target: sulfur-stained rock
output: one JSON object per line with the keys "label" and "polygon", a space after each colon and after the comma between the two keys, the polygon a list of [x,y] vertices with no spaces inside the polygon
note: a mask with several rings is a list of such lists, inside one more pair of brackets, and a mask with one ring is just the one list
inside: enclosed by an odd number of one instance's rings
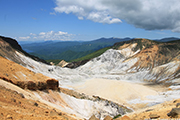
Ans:
{"label": "sulfur-stained rock", "polygon": [[113,118],[109,116],[107,116],[103,119],[106,120],[113,120]]}
{"label": "sulfur-stained rock", "polygon": [[125,116],[118,118],[114,119],[117,120],[132,120],[127,116],[125,114]]}
{"label": "sulfur-stained rock", "polygon": [[91,120],[99,120],[98,117],[97,119],[95,115],[93,115],[88,119]]}

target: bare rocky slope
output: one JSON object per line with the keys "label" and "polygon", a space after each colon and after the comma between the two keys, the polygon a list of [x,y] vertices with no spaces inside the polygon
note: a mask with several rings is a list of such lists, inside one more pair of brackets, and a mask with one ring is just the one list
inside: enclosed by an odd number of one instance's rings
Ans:
{"label": "bare rocky slope", "polygon": [[[0,79],[1,85],[4,90],[10,89],[7,93],[10,97],[12,93],[11,90],[13,90],[23,96],[22,100],[28,101],[35,100],[35,104],[30,105],[29,108],[27,106],[27,110],[34,106],[39,108],[38,104],[43,104],[48,107],[52,108],[54,109],[50,111],[48,110],[43,113],[42,112],[38,115],[29,113],[24,113],[25,111],[22,112],[22,108],[26,109],[26,107],[20,106],[17,105],[13,106],[15,112],[19,110],[19,114],[16,116],[9,110],[9,106],[7,107],[7,111],[1,113],[1,118],[8,119],[14,119],[21,118],[28,119],[27,114],[31,114],[32,117],[29,117],[29,119],[60,119],[58,118],[65,119],[81,119],[85,118],[87,119],[94,115],[98,116],[98,117],[103,119],[108,115],[115,116],[120,114],[124,114],[131,110],[123,106],[108,100],[99,97],[93,96],[88,96],[84,94],[78,93],[71,90],[59,87],[59,82],[55,78],[51,78],[44,75],[42,73],[25,68],[25,67],[29,67],[33,70],[35,67],[29,64],[35,62],[35,65],[38,64],[41,66],[35,66],[43,70],[44,70],[50,74],[52,74],[53,70],[52,66],[48,66],[47,64],[41,63],[39,61],[35,61],[27,56],[26,56],[20,51],[14,48],[9,44],[1,38],[1,44],[3,47],[2,49],[3,51],[1,55],[4,57],[0,57],[0,67],[1,65],[0,74]],[[8,97],[9,98],[1,100],[3,101],[13,99]],[[54,114],[52,118],[49,112]],[[26,58],[30,61],[27,61],[22,58]],[[4,95],[3,91],[0,92],[3,96]],[[1,102],[3,105],[8,103]],[[8,52],[12,53],[8,56]],[[43,110],[41,107],[39,111]],[[44,68],[45,65],[48,69]],[[16,63],[22,63],[20,65]],[[18,101],[21,101],[19,97]],[[17,99],[14,100],[16,103]],[[4,106],[1,107],[4,108]],[[10,60],[15,60],[13,61]],[[58,77],[60,76],[55,76]]]}
{"label": "bare rocky slope", "polygon": [[15,62],[19,64],[23,64],[23,61],[21,61],[18,59],[17,59],[15,51],[17,51],[23,54],[24,55],[29,57],[37,61],[44,62],[42,63],[48,64],[46,61],[35,56],[29,54],[24,51],[15,39],[10,38],[6,37],[0,36],[0,56],[2,56],[6,58],[10,59]]}
{"label": "bare rocky slope", "polygon": [[[180,41],[174,41],[165,43],[157,42],[145,39],[135,39],[128,41],[114,44],[113,49],[106,50],[106,52],[83,65],[74,69],[64,68],[57,66],[48,65],[32,59],[30,56],[26,56],[23,52],[13,47],[1,37],[0,46],[1,46],[0,53],[2,57],[0,57],[0,64],[1,68],[0,73],[0,85],[4,90],[11,91],[7,94],[12,94],[14,90],[19,94],[24,96],[23,100],[36,102],[37,104],[32,104],[33,109],[38,104],[40,108],[53,108],[55,112],[54,120],[59,118],[57,117],[66,117],[66,119],[109,119],[114,117],[117,119],[138,119],[177,118],[180,112],[178,112],[179,108],[180,89],[179,82],[180,84],[179,73],[179,57]],[[9,117],[16,118],[14,112],[10,115],[10,110],[4,105],[9,103],[3,102],[4,106],[0,106],[5,112],[0,113],[2,118]],[[44,119],[50,117],[51,110],[44,113],[40,111],[41,119]],[[23,109],[19,106],[13,111],[19,112],[19,116],[25,117],[26,114],[17,109]],[[36,114],[31,114],[31,116],[36,116]],[[5,97],[0,100],[6,100]],[[17,98],[19,102],[22,99]],[[4,91],[0,93],[4,95]],[[15,101],[15,105],[15,109],[17,105]],[[12,98],[9,97],[8,100]],[[173,113],[175,111],[178,113]]]}

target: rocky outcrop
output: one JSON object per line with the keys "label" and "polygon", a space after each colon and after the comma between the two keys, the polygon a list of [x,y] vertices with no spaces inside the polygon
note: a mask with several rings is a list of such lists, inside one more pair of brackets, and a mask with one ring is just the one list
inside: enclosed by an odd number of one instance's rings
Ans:
{"label": "rocky outcrop", "polygon": [[89,60],[82,60],[84,61],[73,62],[69,63],[66,65],[65,66],[65,67],[70,68],[76,68],[87,63]]}
{"label": "rocky outcrop", "polygon": [[43,75],[39,73],[35,73],[24,67],[18,64],[4,58],[0,57],[0,67],[1,65],[0,74],[0,78],[6,81],[14,84],[24,89],[35,90],[43,90],[47,89],[58,90],[59,83],[58,80],[53,79]]}
{"label": "rocky outcrop", "polygon": [[6,58],[10,59],[15,62],[19,64],[23,64],[23,60],[22,62],[16,55],[15,51],[17,51],[25,55],[26,56],[27,56],[37,61],[47,64],[50,64],[48,63],[44,60],[37,57],[29,54],[22,49],[22,48],[15,39],[10,38],[6,37],[0,36],[0,56],[2,56]]}
{"label": "rocky outcrop", "polygon": [[63,60],[61,60],[57,65],[57,66],[64,67],[69,64],[69,63]]}
{"label": "rocky outcrop", "polygon": [[179,118],[180,116],[179,117],[180,113],[180,108],[172,108],[172,109],[167,115],[172,118]]}
{"label": "rocky outcrop", "polygon": [[14,84],[24,89],[35,90],[46,90],[50,89],[55,90],[59,90],[58,85],[59,87],[59,82],[57,80],[53,79],[49,79],[42,81],[37,82],[35,81],[14,81],[10,79],[3,77],[0,76],[0,79],[2,79],[6,81]]}
{"label": "rocky outcrop", "polygon": [[[151,70],[155,67],[165,64],[169,63],[170,62],[179,55],[180,48],[180,44],[179,40],[168,42],[159,42],[146,39],[137,38],[132,40],[123,42],[115,43],[113,47],[115,49],[121,50],[125,49],[134,44],[136,44],[136,46],[135,47],[131,47],[131,50],[135,52],[138,50],[140,51],[136,54],[127,58],[127,60],[130,60],[135,58],[139,60],[132,66],[132,67],[127,70],[130,70],[131,72],[135,72],[147,70]],[[134,71],[131,71],[132,70]]]}

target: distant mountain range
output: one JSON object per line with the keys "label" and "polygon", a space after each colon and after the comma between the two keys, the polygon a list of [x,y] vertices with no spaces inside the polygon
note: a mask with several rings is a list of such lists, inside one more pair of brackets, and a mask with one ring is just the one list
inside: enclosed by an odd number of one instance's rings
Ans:
{"label": "distant mountain range", "polygon": [[43,59],[47,60],[52,59],[63,59],[67,61],[71,61],[71,60],[79,58],[103,48],[110,46],[112,46],[114,43],[122,41],[127,41],[131,39],[132,38],[122,38],[124,39],[118,38],[101,38],[96,40],[90,41],[48,41],[42,42],[24,43],[26,42],[21,43],[21,45],[24,50],[32,55],[38,56]]}
{"label": "distant mountain range", "polygon": [[169,37],[167,38],[158,39],[155,41],[164,42],[169,42],[170,41],[179,40],[180,38],[173,37]]}
{"label": "distant mountain range", "polygon": [[[20,44],[25,51],[32,55],[34,55],[46,60],[62,60],[71,61],[82,57],[92,53],[106,47],[112,46],[116,43],[118,42],[127,41],[132,39],[134,38],[117,38],[111,37],[113,38],[101,38],[96,40],[88,41],[39,41],[35,42],[25,41],[20,42]],[[156,41],[162,42],[166,42],[176,40],[180,39],[179,38],[171,37],[170,38],[156,39]]]}

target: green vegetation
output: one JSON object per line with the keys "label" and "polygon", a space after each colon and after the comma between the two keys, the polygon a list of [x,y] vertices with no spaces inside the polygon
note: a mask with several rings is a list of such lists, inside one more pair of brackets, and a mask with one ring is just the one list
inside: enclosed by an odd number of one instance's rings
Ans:
{"label": "green vegetation", "polygon": [[[84,56],[77,59],[75,59],[68,62],[76,62],[85,60],[89,60],[99,56],[105,52],[107,50],[111,48],[112,47],[108,47],[104,48],[89,54]],[[48,63],[52,62],[56,65],[63,59],[50,59],[45,61],[49,62]],[[82,53],[81,55],[83,55]]]}
{"label": "green vegetation", "polygon": [[112,119],[115,119],[121,116],[121,114],[119,114],[117,115]]}
{"label": "green vegetation", "polygon": [[66,61],[72,61],[72,60],[80,58],[96,51],[106,47],[112,46],[114,43],[122,41],[126,41],[130,39],[131,38],[126,38],[122,39],[118,38],[103,38],[92,41],[49,41],[33,43],[23,44],[21,45],[23,49],[27,51],[29,54],[40,57],[42,59],[47,60],[56,59],[54,60],[61,59],[62,59]]}
{"label": "green vegetation", "polygon": [[75,62],[80,61],[92,59],[99,56],[105,52],[107,50],[111,48],[112,47],[107,47],[102,49],[101,49],[92,53],[85,56],[77,59],[71,60],[72,61],[70,62],[75,61]]}
{"label": "green vegetation", "polygon": [[60,59],[55,59],[57,60],[51,59],[53,60],[47,60],[45,61],[49,63],[52,62],[56,65],[62,60]]}

